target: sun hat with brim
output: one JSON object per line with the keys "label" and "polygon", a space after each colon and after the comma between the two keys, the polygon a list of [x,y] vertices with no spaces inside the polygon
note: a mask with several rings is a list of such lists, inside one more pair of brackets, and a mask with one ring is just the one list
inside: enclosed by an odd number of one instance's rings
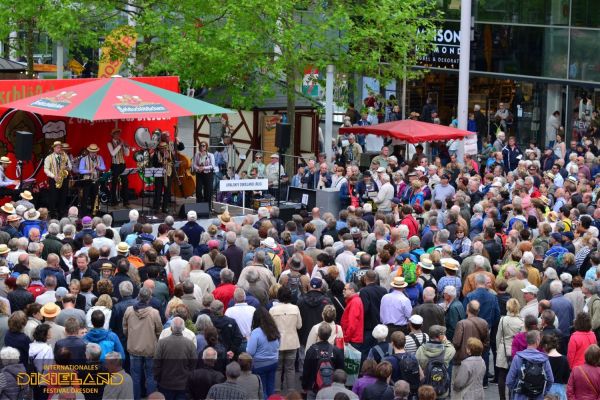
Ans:
{"label": "sun hat with brim", "polygon": [[398,288],[404,288],[408,286],[408,285],[404,278],[402,277],[394,277],[394,278],[390,284],[391,287]]}
{"label": "sun hat with brim", "polygon": [[16,211],[12,203],[5,203],[0,209],[6,213],[11,214],[15,214],[16,212]]}
{"label": "sun hat with brim", "polygon": [[48,318],[53,318],[57,317],[60,312],[61,312],[60,307],[53,302],[51,302],[46,304],[41,308],[40,312],[43,317]]}
{"label": "sun hat with brim", "polygon": [[218,217],[221,222],[221,223],[225,224],[230,222],[231,221],[231,217],[228,211],[226,210],[220,215]]}
{"label": "sun hat with brim", "polygon": [[52,145],[52,147],[61,146],[62,148],[62,142],[58,141],[54,141]]}
{"label": "sun hat with brim", "polygon": [[544,174],[545,176],[546,177],[551,180],[554,180],[555,176],[554,174],[548,171]]}
{"label": "sun hat with brim", "polygon": [[4,156],[3,156],[1,157],[0,158],[0,163],[3,164],[8,164],[12,163],[10,159],[8,157]]}
{"label": "sun hat with brim", "polygon": [[20,194],[20,197],[24,199],[29,201],[33,200],[33,196],[32,196],[31,192],[26,190]]}
{"label": "sun hat with brim", "polygon": [[2,255],[6,254],[10,252],[10,248],[5,244],[0,244],[0,255]]}
{"label": "sun hat with brim", "polygon": [[16,222],[21,220],[21,218],[20,216],[15,214],[12,214],[7,217],[7,222]]}
{"label": "sun hat with brim", "polygon": [[88,152],[90,152],[95,153],[99,151],[99,149],[97,145],[93,143],[87,147]]}
{"label": "sun hat with brim", "polygon": [[117,252],[122,253],[126,253],[129,251],[130,247],[126,242],[120,242],[117,246]]}
{"label": "sun hat with brim", "polygon": [[269,157],[271,158],[275,158],[279,159],[279,154],[275,153],[274,153]]}
{"label": "sun hat with brim", "polygon": [[71,146],[67,143],[62,143],[61,148],[62,146],[62,150],[71,150]]}
{"label": "sun hat with brim", "polygon": [[260,243],[266,247],[273,249],[276,248],[277,245],[275,241],[272,237],[268,237]]}
{"label": "sun hat with brim", "polygon": [[422,269],[431,270],[435,269],[434,268],[434,266],[431,260],[429,259],[422,259],[418,264]]}
{"label": "sun hat with brim", "polygon": [[100,269],[103,270],[111,270],[112,272],[113,268],[113,265],[110,263],[104,263],[102,264]]}
{"label": "sun hat with brim", "polygon": [[458,261],[455,260],[451,258],[443,258],[440,260],[440,264],[445,268],[451,270],[458,270],[459,265]]}
{"label": "sun hat with brim", "polygon": [[30,221],[39,219],[41,213],[33,208],[24,213],[24,219]]}

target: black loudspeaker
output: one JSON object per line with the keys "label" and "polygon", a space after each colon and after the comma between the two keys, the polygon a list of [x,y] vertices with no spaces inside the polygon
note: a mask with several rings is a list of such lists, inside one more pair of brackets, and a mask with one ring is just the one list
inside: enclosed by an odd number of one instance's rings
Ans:
{"label": "black loudspeaker", "polygon": [[287,123],[277,123],[276,126],[276,136],[275,141],[276,147],[281,151],[286,150],[290,147],[291,131],[291,125]]}
{"label": "black loudspeaker", "polygon": [[15,141],[15,153],[16,159],[22,161],[26,161],[31,160],[32,156],[33,144],[33,133],[24,131],[17,131]]}
{"label": "black loudspeaker", "polygon": [[184,204],[180,207],[179,214],[179,218],[186,218],[189,211],[196,211],[198,219],[209,218],[210,213],[209,210],[209,202],[202,202],[200,203],[190,203]]}
{"label": "black loudspeaker", "polygon": [[128,209],[118,209],[120,210],[115,210],[111,212],[112,218],[113,216],[113,226],[120,226],[128,222],[129,222],[129,214],[130,210]]}

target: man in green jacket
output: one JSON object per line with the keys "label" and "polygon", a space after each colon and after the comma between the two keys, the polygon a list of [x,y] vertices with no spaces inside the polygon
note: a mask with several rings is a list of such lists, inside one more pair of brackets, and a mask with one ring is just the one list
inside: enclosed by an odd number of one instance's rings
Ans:
{"label": "man in green jacket", "polygon": [[452,286],[446,286],[443,293],[444,301],[446,308],[446,312],[445,321],[447,330],[445,335],[449,341],[452,341],[454,334],[456,326],[459,321],[466,318],[464,307],[461,302],[457,298],[456,287]]}

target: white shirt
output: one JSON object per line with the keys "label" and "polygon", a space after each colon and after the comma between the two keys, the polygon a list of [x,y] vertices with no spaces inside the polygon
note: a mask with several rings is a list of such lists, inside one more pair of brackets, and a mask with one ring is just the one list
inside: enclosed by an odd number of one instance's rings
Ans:
{"label": "white shirt", "polygon": [[196,285],[201,289],[202,293],[211,293],[215,288],[214,283],[210,275],[201,270],[192,270],[189,274],[190,281]]}
{"label": "white shirt", "polygon": [[339,274],[339,279],[345,283],[345,277],[346,273],[350,268],[352,266],[356,266],[357,262],[356,257],[351,251],[346,250],[340,254],[336,257],[335,262],[339,269],[340,269]]}
{"label": "white shirt", "polygon": [[255,307],[251,306],[244,302],[245,303],[236,303],[233,307],[229,307],[225,313],[225,316],[232,318],[237,322],[239,328],[241,333],[246,339],[249,338],[251,331],[253,315],[255,311]]}
{"label": "white shirt", "polygon": [[181,274],[188,265],[188,261],[184,260],[179,256],[172,256],[167,266],[167,271],[172,273],[175,284],[179,283]]}
{"label": "white shirt", "polygon": [[112,240],[105,237],[95,237],[92,244],[95,247],[99,249],[103,246],[106,246],[110,248],[110,253],[109,257],[111,258],[116,256],[117,255],[116,246]]}
{"label": "white shirt", "polygon": [[42,294],[37,296],[35,302],[42,305],[43,306],[49,303],[55,302],[56,300],[55,291],[53,290],[48,290]]}
{"label": "white shirt", "polygon": [[[191,340],[195,348],[197,345],[196,337],[195,335],[192,331],[187,328],[185,328],[182,334],[183,336],[184,337],[190,340]],[[160,333],[159,340],[162,339],[166,338],[172,335],[172,332],[170,327],[165,329]]]}

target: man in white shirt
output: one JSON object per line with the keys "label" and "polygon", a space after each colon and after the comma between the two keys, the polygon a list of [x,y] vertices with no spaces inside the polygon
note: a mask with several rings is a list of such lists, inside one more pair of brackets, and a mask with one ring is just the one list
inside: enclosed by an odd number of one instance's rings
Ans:
{"label": "man in white shirt", "polygon": [[100,249],[104,246],[110,247],[110,253],[109,257],[111,258],[117,256],[116,246],[113,240],[109,239],[105,237],[106,231],[106,227],[103,223],[99,223],[96,227],[96,233],[97,237],[94,238],[92,243],[93,247]]}
{"label": "man in white shirt", "polygon": [[172,243],[169,247],[168,251],[170,255],[170,259],[167,265],[167,272],[172,273],[174,282],[180,282],[180,276],[184,270],[188,269],[188,261],[181,258],[180,253],[180,247],[177,243]]}
{"label": "man in white shirt", "polygon": [[344,247],[344,251],[336,257],[335,262],[339,269],[339,279],[345,283],[345,277],[346,273],[350,268],[352,266],[356,266],[357,264],[356,257],[354,253],[355,248],[355,244],[353,240],[344,240],[343,243]]}
{"label": "man in white shirt", "polygon": [[225,316],[229,317],[235,320],[245,341],[247,341],[250,335],[252,328],[252,321],[255,310],[254,307],[247,304],[245,291],[241,288],[237,288],[234,292],[234,299],[235,303],[233,307],[229,307],[225,312]]}
{"label": "man in white shirt", "polygon": [[42,294],[37,296],[35,302],[43,306],[49,303],[56,301],[55,291],[57,286],[57,281],[56,277],[52,275],[47,275],[44,281],[44,286],[46,287],[46,291]]}
{"label": "man in white shirt", "polygon": [[189,280],[199,287],[203,295],[211,293],[215,288],[214,283],[210,275],[203,271],[202,266],[202,260],[199,256],[194,256],[190,258],[188,266],[183,273],[184,276],[189,274]]}
{"label": "man in white shirt", "polygon": [[374,201],[378,206],[378,211],[385,213],[391,212],[392,208],[392,200],[394,197],[394,188],[391,184],[389,175],[386,173],[381,173],[380,178],[382,184],[376,197]]}

